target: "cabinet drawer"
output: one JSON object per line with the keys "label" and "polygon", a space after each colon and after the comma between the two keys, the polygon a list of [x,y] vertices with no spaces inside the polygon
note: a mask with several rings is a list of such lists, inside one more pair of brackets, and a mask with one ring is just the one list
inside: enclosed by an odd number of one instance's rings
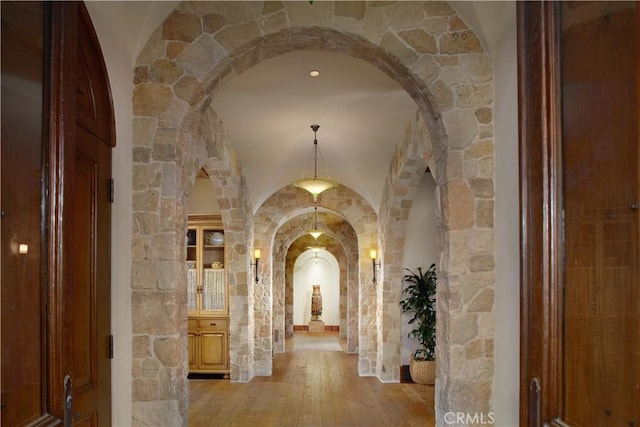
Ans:
{"label": "cabinet drawer", "polygon": [[198,320],[196,319],[190,319],[192,318],[188,319],[188,331],[196,331],[198,328]]}
{"label": "cabinet drawer", "polygon": [[200,330],[213,331],[228,331],[229,323],[228,319],[220,318],[210,318],[206,319],[198,319],[199,324],[198,327]]}

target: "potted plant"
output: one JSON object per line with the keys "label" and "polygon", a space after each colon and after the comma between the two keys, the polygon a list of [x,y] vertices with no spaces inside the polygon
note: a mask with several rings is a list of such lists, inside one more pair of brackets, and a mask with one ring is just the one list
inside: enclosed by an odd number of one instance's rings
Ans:
{"label": "potted plant", "polygon": [[399,302],[403,312],[411,312],[415,315],[408,321],[409,325],[414,325],[414,329],[409,332],[408,336],[417,338],[421,347],[413,353],[410,364],[410,373],[413,381],[422,384],[435,384],[435,378],[436,310],[435,295],[437,278],[434,262],[424,273],[419,266],[416,272],[409,269],[404,269],[409,272],[403,278],[408,285],[403,291],[404,299]]}

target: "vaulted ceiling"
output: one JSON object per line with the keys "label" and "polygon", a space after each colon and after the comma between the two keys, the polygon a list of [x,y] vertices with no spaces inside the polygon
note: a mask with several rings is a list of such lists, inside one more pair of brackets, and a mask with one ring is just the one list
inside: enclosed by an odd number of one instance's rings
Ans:
{"label": "vaulted ceiling", "polygon": [[[362,60],[338,53],[322,51],[295,51],[262,62],[240,74],[228,76],[217,91],[212,103],[235,147],[246,178],[254,210],[274,192],[304,174],[313,175],[313,163],[310,159],[313,142],[312,124],[320,125],[317,137],[322,158],[318,175],[330,174],[332,178],[360,193],[377,211],[394,147],[402,138],[404,127],[417,108],[411,98],[383,72]],[[134,20],[129,24],[123,22],[123,30],[131,32],[129,49],[133,52],[139,51],[150,34],[179,3],[178,2],[123,2],[124,14]],[[451,2],[453,6],[478,33],[486,48],[491,52],[504,27],[503,2]],[[308,72],[315,69],[321,73],[318,77],[311,77]]]}

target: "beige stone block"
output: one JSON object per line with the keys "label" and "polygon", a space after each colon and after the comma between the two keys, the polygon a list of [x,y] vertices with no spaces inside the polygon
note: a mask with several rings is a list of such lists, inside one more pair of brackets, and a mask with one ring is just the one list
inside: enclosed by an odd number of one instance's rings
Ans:
{"label": "beige stone block", "polygon": [[484,178],[493,179],[495,175],[495,166],[494,157],[492,156],[483,158],[478,161],[478,173],[479,177]]}
{"label": "beige stone block", "polygon": [[271,14],[278,11],[282,11],[282,10],[284,6],[282,2],[283,1],[267,1],[263,2],[263,8],[261,13],[263,16]]}
{"label": "beige stone block", "polygon": [[481,199],[476,201],[476,226],[479,228],[493,228],[494,224],[494,201],[492,200]]}
{"label": "beige stone block", "polygon": [[146,164],[150,162],[151,158],[151,149],[147,147],[134,147],[133,150],[132,157],[133,163],[139,163]]}
{"label": "beige stone block", "polygon": [[481,83],[490,82],[493,76],[493,71],[491,59],[488,55],[482,54],[468,54],[464,55],[460,55],[460,63],[464,74],[472,83]]}
{"label": "beige stone block", "polygon": [[467,248],[471,254],[493,253],[494,249],[494,239],[493,230],[485,230],[478,229],[470,231],[467,237]]}
{"label": "beige stone block", "polygon": [[159,183],[158,176],[161,172],[160,164],[156,163],[150,164],[134,164],[132,177],[133,187],[134,190],[145,190],[151,188],[157,188],[157,183]]}
{"label": "beige stone block", "polygon": [[439,79],[429,85],[430,89],[436,100],[438,109],[442,113],[446,112],[452,109],[454,105],[454,95],[449,85],[448,85]]}
{"label": "beige stone block", "polygon": [[173,95],[171,89],[167,86],[156,84],[142,84],[134,88],[133,105],[133,111],[135,116],[156,116],[167,110],[171,101]]}
{"label": "beige stone block", "polygon": [[151,82],[165,84],[171,84],[175,82],[182,73],[182,70],[171,60],[165,59],[161,59],[152,63],[149,70],[149,79]]}
{"label": "beige stone block", "polygon": [[494,297],[494,293],[493,289],[484,289],[470,302],[467,308],[467,312],[491,312],[493,308]]}
{"label": "beige stone block", "polygon": [[152,137],[155,132],[156,124],[157,122],[155,118],[139,117],[135,117],[133,120],[133,146],[150,146],[152,141]]}
{"label": "beige stone block", "polygon": [[463,345],[477,337],[478,333],[477,317],[475,315],[463,313],[464,314],[451,314],[451,321],[450,328],[452,340],[451,344],[459,344]]}
{"label": "beige stone block", "polygon": [[133,401],[145,402],[157,400],[159,397],[159,385],[157,379],[145,378],[134,378],[132,381],[132,397]]}
{"label": "beige stone block", "polygon": [[435,61],[443,67],[457,67],[459,64],[459,56],[457,55],[434,55],[433,57]]}
{"label": "beige stone block", "polygon": [[133,217],[134,227],[137,233],[143,235],[151,235],[155,234],[159,231],[158,227],[159,223],[159,219],[157,213],[142,213],[136,212]]}
{"label": "beige stone block", "polygon": [[[132,306],[138,308],[132,312],[132,330],[134,334],[171,335],[179,333],[178,320],[178,314],[177,297],[176,292],[164,291],[154,291],[138,290],[133,285],[132,298]],[[155,276],[149,279],[154,280]]]}
{"label": "beige stone block", "polygon": [[387,19],[388,26],[395,30],[416,27],[421,25],[425,18],[425,14],[423,8],[423,2],[416,2],[405,1],[401,2],[391,2],[388,6],[384,8]]}
{"label": "beige stone block", "polygon": [[407,64],[411,64],[417,60],[417,55],[415,51],[411,48],[407,47],[408,46],[393,33],[386,33],[382,38],[380,42],[380,47],[386,50],[391,54],[398,58],[402,63]]}
{"label": "beige stone block", "polygon": [[487,107],[484,107],[476,109],[475,114],[477,119],[480,124],[488,124],[492,122],[493,118],[493,110]]}
{"label": "beige stone block", "polygon": [[468,28],[466,24],[456,15],[449,17],[449,31],[456,32],[462,30],[468,30]]}
{"label": "beige stone block", "polygon": [[175,11],[164,20],[163,27],[163,38],[166,40],[170,40],[191,42],[197,38],[202,32],[202,26],[200,17],[193,14],[187,14]]}
{"label": "beige stone block", "polygon": [[[274,14],[263,18],[261,22],[261,27],[264,34],[269,34],[277,32],[284,29],[288,27],[287,14],[282,10]],[[265,2],[265,6],[269,2]]]}
{"label": "beige stone block", "polygon": [[224,1],[220,2],[215,2],[215,12],[223,15],[230,24],[236,24],[254,20],[260,16],[263,10],[263,2],[259,1],[245,1],[241,2],[233,1]]}
{"label": "beige stone block", "polygon": [[469,146],[476,136],[478,129],[477,122],[473,111],[468,109],[462,110],[453,109],[442,114],[448,136],[448,145],[449,149],[463,149]]}
{"label": "beige stone block", "polygon": [[206,14],[202,16],[203,31],[207,33],[214,34],[221,29],[227,24],[227,20],[224,16],[217,13],[212,13],[210,14]]}
{"label": "beige stone block", "polygon": [[363,1],[339,1],[334,3],[334,12],[336,16],[357,19],[361,19],[364,17],[366,9],[366,3]]}
{"label": "beige stone block", "polygon": [[429,17],[438,16],[447,16],[455,14],[455,11],[451,7],[446,1],[426,1],[422,2],[424,10]]}
{"label": "beige stone block", "polygon": [[474,178],[478,177],[478,164],[477,160],[473,159],[469,160],[464,160],[463,165],[464,177],[469,178]]}
{"label": "beige stone block", "polygon": [[437,53],[437,44],[435,38],[422,29],[411,29],[413,30],[402,31],[398,34],[403,40],[417,52],[421,54],[428,53]]}
{"label": "beige stone block", "polygon": [[383,8],[373,7],[369,7],[366,12],[362,29],[362,36],[366,39],[370,40],[372,43],[377,44],[383,35],[387,31],[386,22],[386,18],[384,14]]}
{"label": "beige stone block", "polygon": [[186,424],[187,414],[183,416],[180,412],[179,405],[177,400],[170,400],[146,402],[147,401],[134,401],[132,407],[132,427],[174,426],[181,426]]}
{"label": "beige stone block", "polygon": [[465,346],[465,360],[472,360],[477,359],[484,356],[484,340],[477,339],[470,342]]}
{"label": "beige stone block", "polygon": [[317,1],[311,4],[307,1],[287,1],[283,3],[289,18],[289,27],[307,27],[311,26],[330,27],[331,21],[333,17],[333,2],[329,2]]}
{"label": "beige stone block", "polygon": [[494,184],[493,179],[487,178],[473,178],[469,180],[469,185],[473,193],[476,197],[485,198],[494,198]]}
{"label": "beige stone block", "polygon": [[147,66],[137,66],[134,70],[134,85],[137,85],[141,83],[148,83],[149,81],[149,67]]}
{"label": "beige stone block", "polygon": [[460,108],[479,107],[490,105],[493,101],[493,87],[489,84],[475,85],[477,84],[466,84],[464,85],[459,85],[454,88],[455,96],[455,105]]}
{"label": "beige stone block", "polygon": [[435,17],[428,17],[425,21],[424,28],[431,34],[438,36],[448,31],[448,22],[449,18],[445,16],[439,16]]}
{"label": "beige stone block", "polygon": [[200,82],[196,79],[190,76],[186,76],[177,81],[177,82],[174,86],[174,91],[177,97],[188,103],[189,105],[193,106],[202,100],[205,94],[202,86]]}
{"label": "beige stone block", "polygon": [[183,50],[176,58],[177,64],[187,73],[202,81],[206,80],[210,73],[221,63],[227,58],[227,54],[223,47],[210,35],[204,34],[195,41],[188,47]]}
{"label": "beige stone block", "polygon": [[456,54],[463,53],[470,53],[474,52],[478,53],[482,53],[483,49],[480,42],[474,33],[470,31],[462,31],[443,34],[439,41],[439,49],[440,53]]}
{"label": "beige stone block", "polygon": [[158,210],[159,195],[158,191],[154,190],[149,190],[145,191],[133,192],[133,210],[140,212],[154,212]]}
{"label": "beige stone block", "polygon": [[494,141],[490,139],[476,141],[464,150],[464,159],[477,159],[485,157],[494,155],[495,148]]}
{"label": "beige stone block", "polygon": [[469,269],[471,272],[486,271],[493,271],[495,264],[493,254],[483,254],[477,255],[471,257],[469,261]]}
{"label": "beige stone block", "polygon": [[176,367],[181,364],[186,356],[186,346],[183,340],[179,337],[161,337],[154,339],[153,345],[154,349],[154,352],[160,363],[166,367]]}
{"label": "beige stone block", "polygon": [[151,338],[147,335],[139,335],[133,337],[132,341],[133,357],[136,358],[145,358],[151,356]]}
{"label": "beige stone block", "polygon": [[159,26],[152,34],[136,60],[136,66],[146,65],[150,65],[151,62],[159,58],[164,57],[166,50],[166,41],[162,39],[162,26]]}
{"label": "beige stone block", "polygon": [[249,22],[232,26],[227,26],[218,32],[215,37],[222,47],[229,53],[235,52],[239,48],[250,42],[260,40],[262,36],[260,29],[256,21]]}
{"label": "beige stone block", "polygon": [[171,60],[175,59],[182,51],[182,50],[189,45],[187,44],[189,43],[172,41],[167,43],[167,45],[166,50],[167,48],[166,54],[167,58]]}
{"label": "beige stone block", "polygon": [[474,221],[474,196],[464,180],[457,179],[449,182],[446,186],[446,192],[444,196],[443,212],[446,227],[450,230],[458,230],[472,228]]}
{"label": "beige stone block", "polygon": [[159,371],[160,367],[158,360],[149,357],[142,360],[140,367],[140,377],[145,378],[152,378],[150,379],[156,378]]}

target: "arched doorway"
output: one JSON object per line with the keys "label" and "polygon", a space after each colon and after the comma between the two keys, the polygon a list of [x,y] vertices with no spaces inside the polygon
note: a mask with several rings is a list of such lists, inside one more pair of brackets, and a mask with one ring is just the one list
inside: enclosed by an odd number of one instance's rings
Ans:
{"label": "arched doorway", "polygon": [[[232,307],[231,317],[236,327],[231,336],[232,379],[246,381],[256,373],[269,373],[268,352],[271,348],[271,282],[258,290],[263,299],[255,299],[256,289],[248,278],[249,254],[255,235],[269,258],[273,240],[261,240],[259,227],[265,226],[252,216],[246,187],[233,154],[233,143],[227,139],[209,102],[219,80],[234,69],[237,73],[271,56],[298,49],[327,49],[354,55],[384,70],[412,96],[420,112],[412,138],[405,140],[395,157],[387,184],[386,197],[371,230],[358,219],[350,220],[359,231],[359,250],[375,245],[383,248],[383,284],[368,295],[370,312],[360,312],[360,318],[372,317],[371,329],[361,334],[367,343],[360,342],[360,370],[392,382],[399,362],[399,333],[386,334],[382,331],[399,331],[398,292],[402,265],[394,254],[404,232],[403,203],[416,185],[415,172],[430,163],[437,179],[443,253],[440,260],[438,349],[440,379],[436,393],[438,417],[463,405],[465,410],[489,411],[493,378],[493,356],[490,351],[468,361],[465,350],[480,343],[490,349],[493,341],[493,224],[479,224],[475,212],[493,200],[493,139],[490,64],[475,36],[446,3],[398,2],[391,4],[322,2],[314,14],[305,13],[306,2],[232,4],[232,3],[186,3],[168,17],[143,50],[137,62],[138,81],[134,90],[134,131],[138,137],[134,147],[134,217],[158,221],[159,228],[133,231],[134,253],[146,254],[133,260],[132,299],[134,341],[146,344],[151,351],[133,353],[134,366],[147,362],[154,366],[152,376],[133,370],[133,417],[142,423],[154,409],[179,424],[186,419],[186,373],[179,361],[184,354],[181,305],[184,290],[180,284],[179,249],[185,246],[183,235],[168,240],[179,250],[168,258],[152,251],[138,251],[165,231],[180,230],[184,225],[183,191],[202,164],[217,185],[229,228],[225,235],[237,245],[230,264]],[[154,352],[155,341],[174,338],[173,357],[168,361]],[[360,256],[359,283],[368,281],[369,260]],[[149,320],[161,312],[167,320],[156,326]],[[169,273],[155,280],[149,277],[159,270]],[[393,310],[396,314],[383,318],[376,313]],[[399,16],[419,17],[417,22]]]}

